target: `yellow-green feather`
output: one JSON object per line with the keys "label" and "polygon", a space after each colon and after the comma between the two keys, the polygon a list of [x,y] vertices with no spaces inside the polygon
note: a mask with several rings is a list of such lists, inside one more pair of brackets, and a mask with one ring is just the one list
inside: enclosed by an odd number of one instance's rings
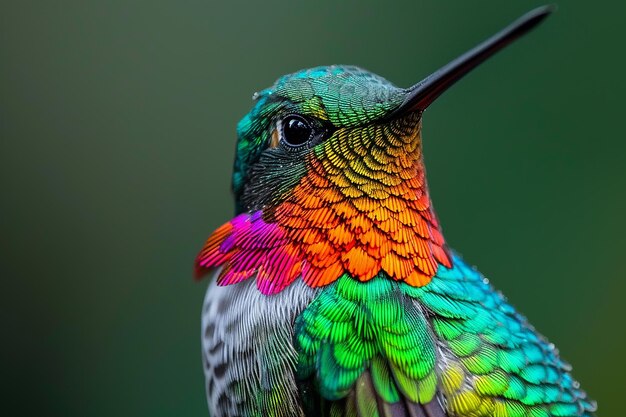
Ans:
{"label": "yellow-green feather", "polygon": [[392,416],[394,404],[430,404],[438,395],[444,400],[447,415],[468,417],[493,416],[511,417],[592,416],[596,408],[569,373],[571,367],[560,359],[557,350],[532,328],[478,272],[465,264],[457,255],[452,268],[440,267],[430,284],[416,288],[381,275],[367,282],[360,282],[346,275],[324,289],[296,320],[295,343],[299,352],[298,378],[314,381],[322,398],[343,404],[339,406],[349,416],[351,410],[359,415],[375,416],[388,411]]}

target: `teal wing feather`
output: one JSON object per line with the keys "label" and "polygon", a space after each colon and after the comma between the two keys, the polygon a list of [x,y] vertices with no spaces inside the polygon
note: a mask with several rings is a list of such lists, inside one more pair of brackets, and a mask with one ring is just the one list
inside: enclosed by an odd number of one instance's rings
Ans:
{"label": "teal wing feather", "polygon": [[367,282],[359,282],[346,275],[324,289],[296,319],[294,344],[298,353],[297,376],[301,382],[301,396],[310,415],[351,416],[462,416],[539,417],[592,416],[596,407],[570,374],[571,367],[559,358],[557,349],[545,339],[493,289],[479,272],[471,268],[457,255],[452,268],[440,268],[430,284],[418,289],[380,275]]}
{"label": "teal wing feather", "polygon": [[447,408],[452,415],[469,416],[521,416],[538,417],[561,416],[591,416],[596,408],[595,402],[591,401],[570,374],[571,367],[559,357],[558,350],[534,329],[479,272],[469,266],[458,256],[454,256],[453,268],[440,267],[436,276],[429,285],[421,288],[405,288],[427,310],[432,329],[440,347],[439,353],[440,385],[446,399]]}

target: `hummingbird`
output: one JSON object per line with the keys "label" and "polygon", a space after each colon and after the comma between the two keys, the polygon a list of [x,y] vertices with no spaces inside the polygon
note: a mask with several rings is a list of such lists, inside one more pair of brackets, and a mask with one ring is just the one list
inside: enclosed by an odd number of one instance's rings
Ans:
{"label": "hummingbird", "polygon": [[211,276],[202,311],[202,355],[209,412],[212,417],[241,416],[303,417],[308,416],[360,417],[510,417],[593,416],[597,407],[571,375],[571,366],[559,357],[558,350],[527,321],[486,278],[446,244],[428,191],[422,148],[422,115],[429,105],[468,72],[543,21],[554,9],[546,5],[524,15],[504,29],[409,88],[399,88],[382,77],[355,66],[320,66],[280,77],[271,87],[254,94],[254,108],[239,121],[232,185],[236,210],[235,216],[212,233],[195,260],[196,277]]}

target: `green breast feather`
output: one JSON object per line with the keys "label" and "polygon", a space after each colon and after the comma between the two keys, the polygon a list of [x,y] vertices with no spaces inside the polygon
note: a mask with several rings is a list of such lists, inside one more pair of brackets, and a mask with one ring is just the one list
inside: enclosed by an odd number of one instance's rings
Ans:
{"label": "green breast feather", "polygon": [[299,353],[297,376],[304,381],[303,400],[315,405],[312,392],[317,392],[328,401],[318,412],[332,415],[377,416],[392,415],[399,407],[406,410],[430,407],[431,415],[537,417],[560,416],[590,416],[595,407],[568,372],[571,367],[561,360],[555,347],[547,341],[491,287],[483,276],[455,255],[452,269],[441,267],[429,285],[417,288],[379,276],[366,283],[358,282],[346,275],[325,288],[296,320],[295,343]]}

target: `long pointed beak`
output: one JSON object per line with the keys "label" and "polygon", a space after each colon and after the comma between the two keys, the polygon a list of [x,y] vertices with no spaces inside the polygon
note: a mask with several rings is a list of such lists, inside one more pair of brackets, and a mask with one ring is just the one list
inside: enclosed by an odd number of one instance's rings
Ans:
{"label": "long pointed beak", "polygon": [[408,89],[408,93],[404,101],[392,114],[395,115],[412,111],[423,111],[445,91],[465,75],[490,57],[535,27],[556,9],[553,5],[547,5],[535,9],[522,16],[505,28],[488,39],[444,66],[423,80]]}

